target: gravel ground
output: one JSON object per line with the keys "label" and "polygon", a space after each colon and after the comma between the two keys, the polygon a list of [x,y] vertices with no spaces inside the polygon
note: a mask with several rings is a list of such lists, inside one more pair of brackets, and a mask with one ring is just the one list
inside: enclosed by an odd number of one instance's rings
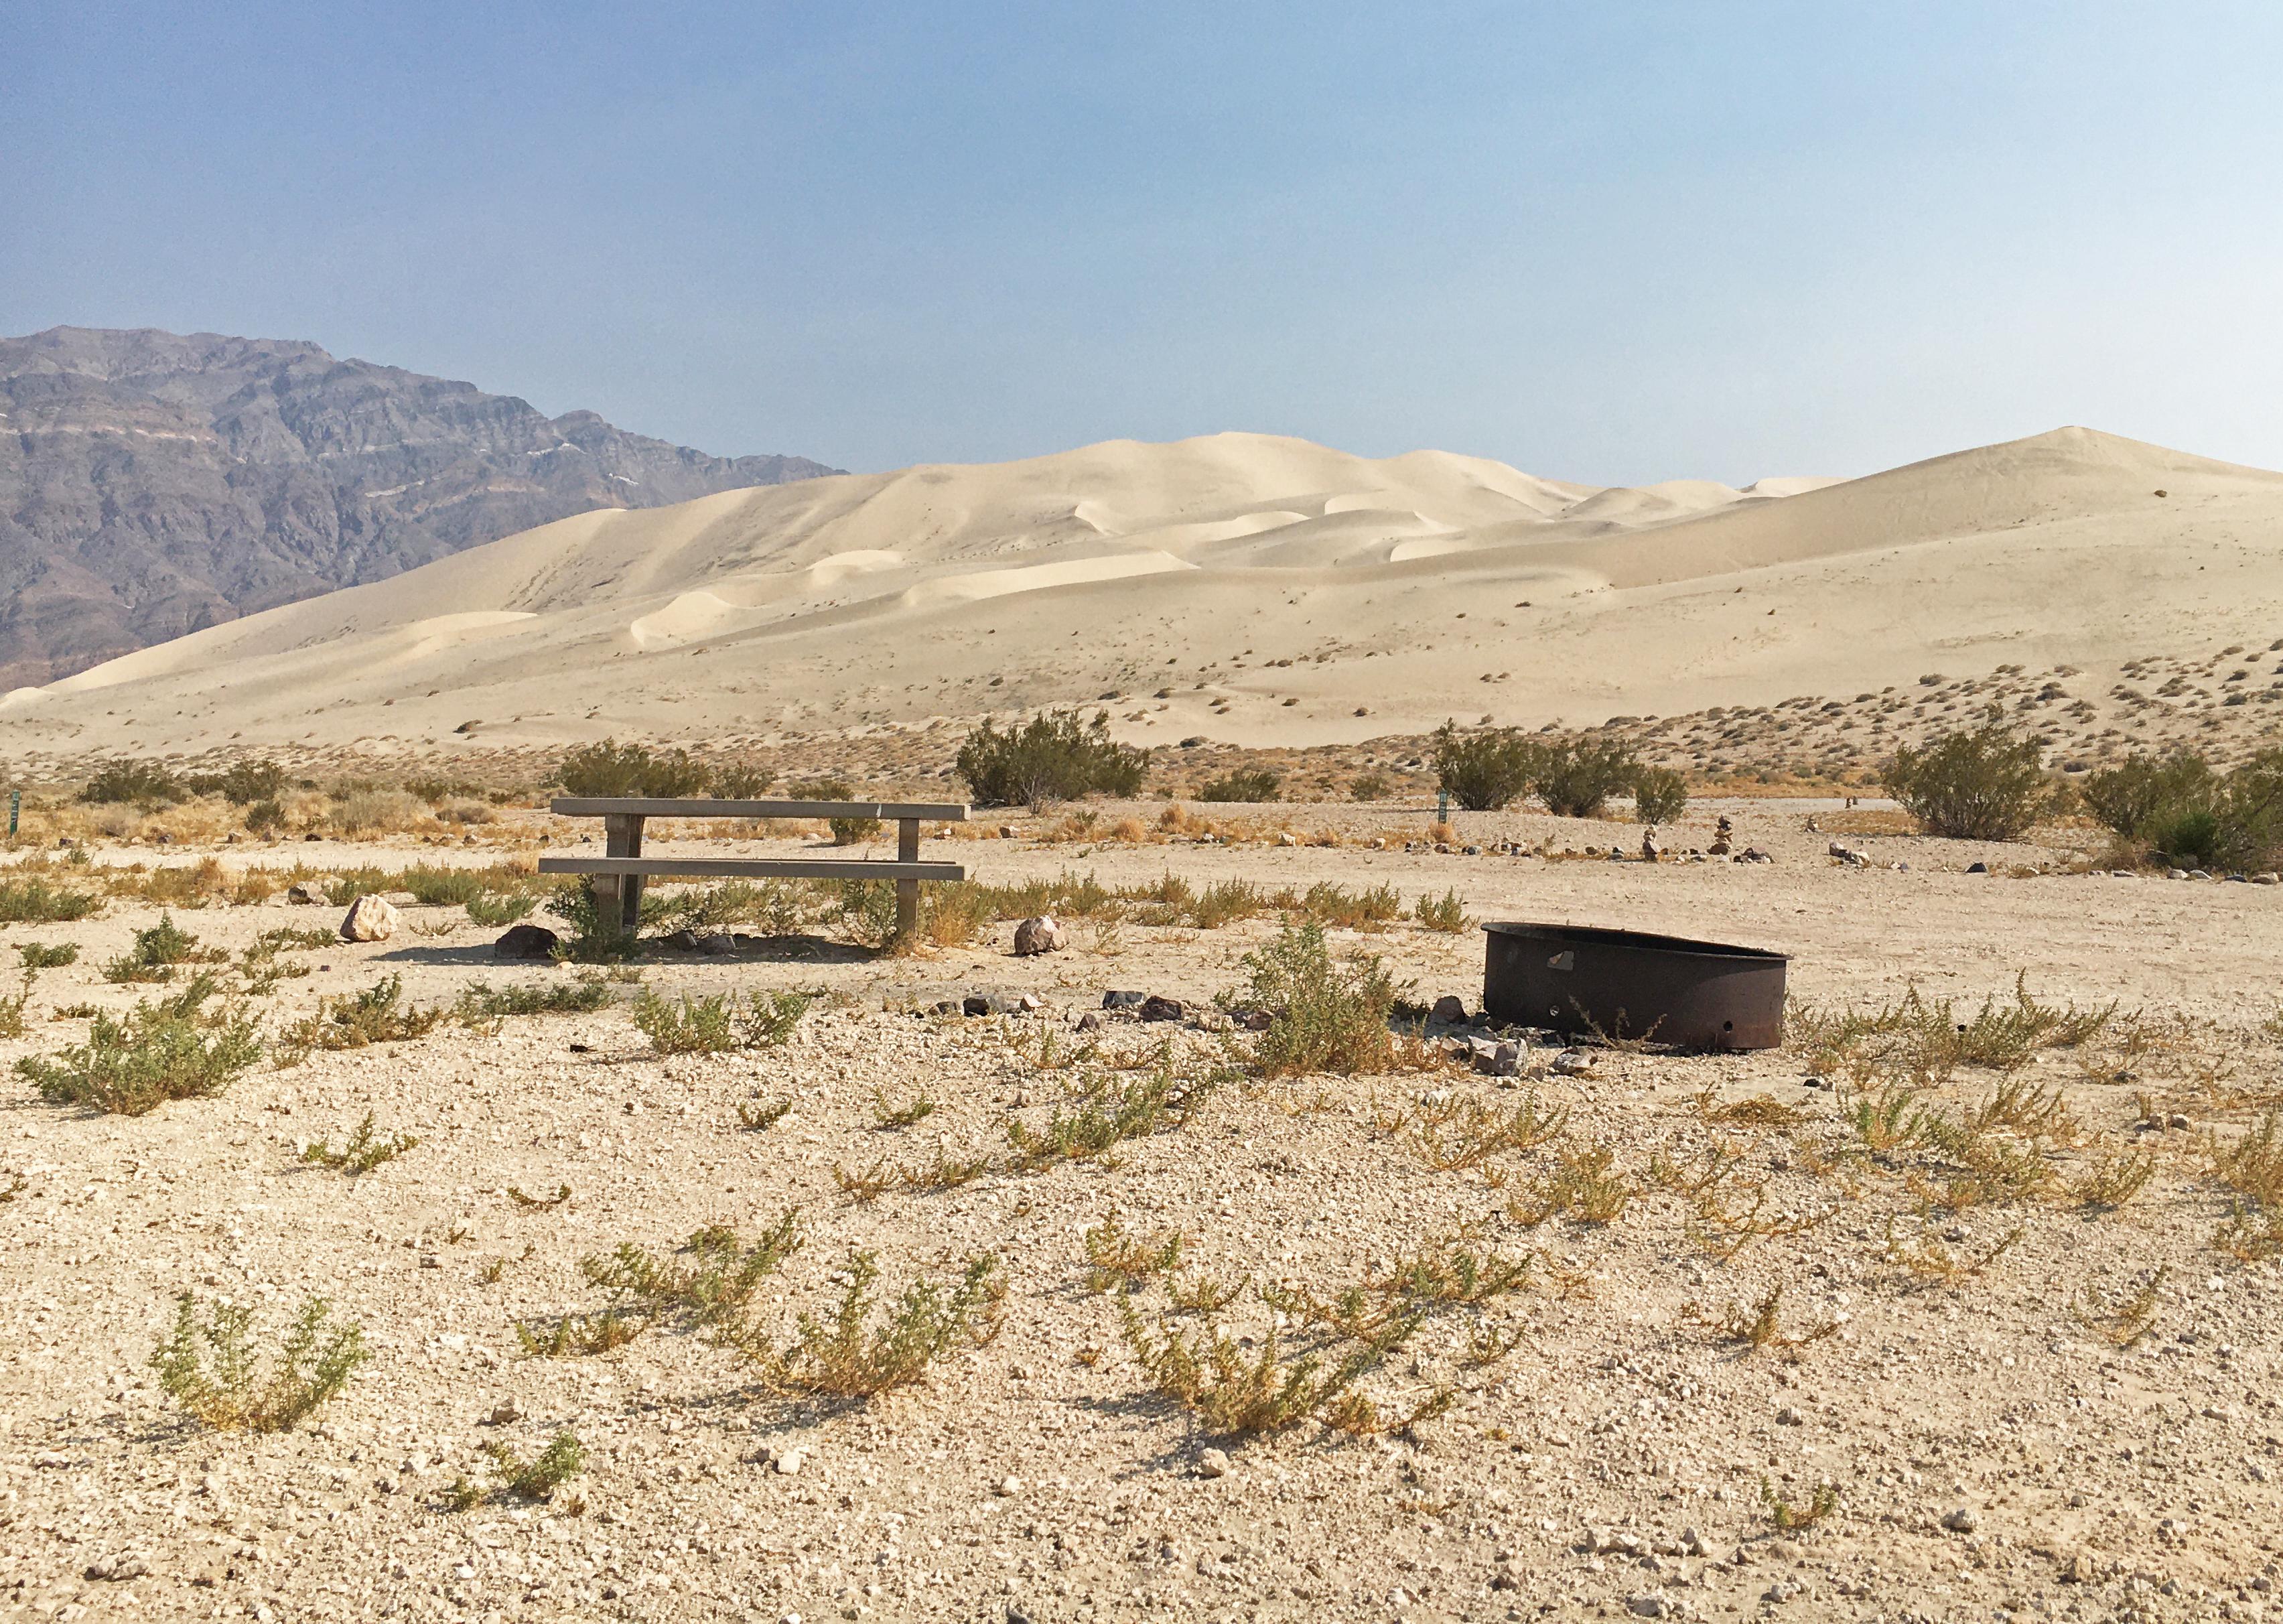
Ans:
{"label": "gravel ground", "polygon": [[[2283,1575],[2283,1269],[2214,1245],[2228,1202],[2206,1166],[2283,1090],[2274,1013],[2283,978],[2283,888],[2071,874],[1967,876],[1971,861],[2062,867],[2073,852],[1851,835],[1873,866],[1836,864],[1803,820],[1829,804],[1702,804],[1666,845],[1702,845],[1723,809],[1773,864],[1575,862],[1357,848],[978,843],[956,848],[985,879],[1089,869],[1108,883],[1181,876],[1458,891],[1476,917],[1567,918],[1712,935],[1790,951],[1795,995],[1826,1007],[1921,989],[1973,1006],[2024,977],[2039,997],[2146,1011],[2147,1043],[2044,1050],[2021,1074],[2064,1096],[2084,1132],[2054,1159],[2063,1184],[2112,1151],[2154,1158],[2147,1191],[2106,1216],[2057,1198],[1921,1215],[1910,1170],[1843,1159],[1849,1090],[1804,1087],[1801,1052],[1714,1057],[1609,1051],[1575,1077],[1532,1046],[1516,1079],[1445,1072],[1231,1083],[1110,1159],[856,1200],[834,1172],[1004,1152],[1009,1115],[1039,1128],[1110,1060],[1142,1061],[1165,1038],[1202,1075],[1228,1040],[1206,1026],[1077,1025],[1110,988],[1209,1000],[1276,928],[1143,929],[1017,961],[1008,924],[972,947],[893,960],[814,941],[721,959],[658,954],[644,974],[662,992],[803,988],[823,995],[783,1048],[660,1058],[617,1005],[256,1067],[222,1095],[125,1119],[51,1106],[12,1075],[0,1097],[0,1617],[833,1619],[1782,1617],[2259,1618]],[[1152,1387],[1121,1337],[1115,1296],[1088,1291],[1082,1237],[1114,1210],[1130,1231],[1183,1235],[1190,1268],[1329,1292],[1441,1240],[1530,1264],[1521,1289],[1438,1314],[1363,1386],[1391,1410],[1447,1389],[1450,1407],[1406,1432],[1357,1437],[1309,1421],[1263,1437],[1216,1436]],[[889,1293],[993,1252],[1008,1286],[996,1339],[947,1354],[921,1384],[858,1404],[776,1392],[736,1353],[666,1326],[596,1357],[526,1357],[516,1331],[602,1306],[579,1261],[628,1240],[663,1253],[709,1223],[754,1232],[797,1206],[806,1243],[762,1289],[757,1318],[778,1338],[834,1302],[853,1248],[877,1250]],[[252,1306],[267,1346],[311,1292],[363,1329],[371,1360],[300,1430],[261,1436],[203,1431],[160,1392],[148,1359],[183,1289]],[[412,909],[391,941],[287,953],[313,969],[266,1003],[272,1028],[393,971],[416,1003],[574,972],[500,964],[456,910]],[[58,1006],[132,1002],[96,971],[159,910],[123,901],[80,925],[7,927],[6,941],[79,941],[80,963],[43,975],[8,1061],[81,1039]],[[1459,1172],[1432,1169],[1413,1144],[1422,1117],[1529,1099],[1570,1113],[1565,1138]],[[1723,1146],[1799,1231],[1710,1247],[1679,1181]],[[1481,939],[1402,925],[1332,940],[1383,954],[1419,998],[1480,995]],[[566,1428],[588,1449],[587,1470],[549,1501],[444,1504],[454,1479],[487,1482],[487,1441],[531,1456]],[[1520,1214],[1567,1146],[1605,1145],[1637,1193],[1613,1223]],[[367,1114],[420,1144],[359,1178],[299,1160]],[[223,948],[335,915],[280,902],[175,915]],[[1522,816],[1467,820],[1466,839],[1634,845],[1639,830]],[[1040,1011],[963,1020],[923,1012],[947,995],[1036,991]],[[412,862],[436,850],[299,846],[224,861]],[[1780,1284],[1780,1340],[1754,1349],[1726,1329]],[[1269,1312],[1248,1293],[1222,1316],[1250,1354],[1266,1345]],[[1959,1109],[1989,1097],[1998,1079],[1969,1069],[1932,1097]],[[1296,828],[1371,826],[1352,808],[1284,808]],[[2120,1347],[2118,1310],[2153,1281],[2147,1333]],[[1827,1481],[1836,1502],[1808,1526],[1781,1528],[1773,1501],[1804,1511]],[[737,1105],[787,1098],[791,1109],[766,1131],[742,1128]],[[937,1110],[902,1130],[876,1119],[921,1093]],[[1767,1095],[1796,1120],[1720,1114]]]}

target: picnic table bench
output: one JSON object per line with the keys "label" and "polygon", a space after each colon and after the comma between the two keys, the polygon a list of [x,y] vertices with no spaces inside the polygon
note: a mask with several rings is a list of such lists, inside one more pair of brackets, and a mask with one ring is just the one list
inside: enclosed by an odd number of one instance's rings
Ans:
{"label": "picnic table bench", "polygon": [[[552,800],[549,810],[559,816],[601,816],[605,826],[605,856],[542,856],[540,872],[592,877],[599,915],[630,933],[637,928],[642,886],[651,878],[887,879],[897,884],[898,933],[908,934],[917,927],[920,882],[964,880],[967,872],[962,864],[919,861],[921,824],[967,822],[970,811],[966,804],[627,797],[569,797]],[[708,819],[875,819],[899,824],[898,855],[893,859],[645,857],[642,855],[644,824],[651,818]]]}

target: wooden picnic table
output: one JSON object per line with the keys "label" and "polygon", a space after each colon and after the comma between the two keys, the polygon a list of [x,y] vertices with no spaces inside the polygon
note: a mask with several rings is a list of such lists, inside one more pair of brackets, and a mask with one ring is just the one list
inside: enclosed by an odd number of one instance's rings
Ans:
{"label": "wooden picnic table", "polygon": [[[546,857],[539,861],[540,872],[592,877],[598,911],[606,920],[615,911],[620,928],[631,933],[638,926],[641,892],[645,880],[655,878],[764,878],[889,879],[897,886],[899,933],[907,935],[917,928],[920,882],[963,880],[968,871],[959,863],[919,861],[922,824],[967,822],[970,809],[964,804],[626,797],[565,797],[551,800],[549,810],[558,816],[603,818],[606,855]],[[644,824],[651,818],[705,819],[875,819],[899,824],[898,852],[896,859],[646,857],[642,855]]]}

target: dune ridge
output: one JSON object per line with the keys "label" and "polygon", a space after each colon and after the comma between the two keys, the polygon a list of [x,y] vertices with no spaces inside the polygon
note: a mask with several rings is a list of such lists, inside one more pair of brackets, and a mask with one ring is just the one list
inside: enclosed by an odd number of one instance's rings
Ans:
{"label": "dune ridge", "polygon": [[921,727],[1053,703],[1104,703],[1125,738],[1309,745],[1430,727],[1445,718],[1575,723],[1905,682],[1935,665],[2067,660],[2100,675],[2136,656],[2283,635],[2282,476],[2073,426],[1843,480],[1772,477],[1740,488],[1698,479],[1603,490],[1439,451],[1371,460],[1291,438],[1231,433],[1159,445],[1122,440],[998,465],[932,465],[724,493],[658,510],[585,512],[366,585],[225,623],[1,700],[20,748],[37,753],[321,741],[416,750],[625,735],[770,737],[875,726]]}

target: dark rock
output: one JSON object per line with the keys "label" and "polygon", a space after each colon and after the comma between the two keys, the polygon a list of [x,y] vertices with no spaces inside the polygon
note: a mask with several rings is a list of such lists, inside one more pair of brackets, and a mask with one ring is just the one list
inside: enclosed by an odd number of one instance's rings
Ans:
{"label": "dark rock", "polygon": [[662,940],[664,945],[674,950],[685,952],[696,952],[699,950],[700,939],[695,931],[685,927],[668,933]]}
{"label": "dark rock", "polygon": [[1165,1021],[1178,1021],[1184,1019],[1187,1012],[1184,1005],[1179,1001],[1159,995],[1151,995],[1140,1005],[1140,1019],[1145,1022]]}
{"label": "dark rock", "polygon": [[724,956],[735,954],[737,943],[731,934],[724,933],[714,933],[697,938],[697,949],[700,954],[710,956]]}
{"label": "dark rock", "polygon": [[1430,1011],[1430,1020],[1445,1025],[1465,1025],[1469,1018],[1464,1001],[1455,995],[1445,995],[1437,999]]}
{"label": "dark rock", "polygon": [[1137,1009],[1147,1002],[1149,995],[1138,991],[1110,990],[1104,993],[1102,1007],[1110,1010]]}
{"label": "dark rock", "polygon": [[526,922],[512,925],[495,941],[494,950],[495,957],[507,959],[550,962],[561,939],[552,930]]}
{"label": "dark rock", "polygon": [[1971,874],[1986,874],[1990,872],[1987,863],[1978,861],[1970,864],[1965,872]]}

